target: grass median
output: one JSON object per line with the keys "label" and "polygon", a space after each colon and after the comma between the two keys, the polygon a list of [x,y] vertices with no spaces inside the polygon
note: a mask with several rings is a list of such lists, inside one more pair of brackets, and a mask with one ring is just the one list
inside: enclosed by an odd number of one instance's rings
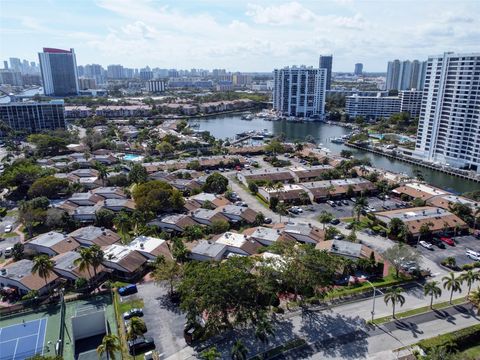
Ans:
{"label": "grass median", "polygon": [[[431,306],[426,306],[414,309],[403,312],[397,313],[395,318],[396,320],[413,316],[425,313],[432,311]],[[438,310],[442,309],[447,308],[453,305],[458,305],[466,303],[465,297],[461,297],[463,298],[454,299],[451,305],[449,301],[433,304],[433,310]],[[369,321],[368,323],[378,325],[380,325],[393,320],[392,314],[384,317],[378,318],[373,321]]]}

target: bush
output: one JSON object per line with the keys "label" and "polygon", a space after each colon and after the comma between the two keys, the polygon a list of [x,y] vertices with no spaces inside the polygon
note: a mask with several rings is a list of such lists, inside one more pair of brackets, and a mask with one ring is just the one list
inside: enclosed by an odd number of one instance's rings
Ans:
{"label": "bush", "polygon": [[450,333],[442,335],[429,339],[421,340],[418,344],[424,351],[428,352],[437,347],[446,347],[450,351],[456,351],[471,346],[471,344],[476,344],[480,343],[480,325],[476,325],[463,329]]}
{"label": "bush", "polygon": [[465,264],[462,266],[462,270],[466,271],[471,270],[475,267],[474,266],[473,264]]}

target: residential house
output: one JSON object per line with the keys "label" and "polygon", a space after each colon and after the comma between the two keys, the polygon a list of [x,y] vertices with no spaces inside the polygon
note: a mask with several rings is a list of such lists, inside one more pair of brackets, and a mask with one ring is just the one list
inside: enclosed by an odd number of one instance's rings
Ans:
{"label": "residential house", "polygon": [[104,259],[103,265],[113,270],[113,275],[123,279],[132,279],[142,275],[147,259],[138,252],[122,245],[112,244],[104,249]]}
{"label": "residential house", "polygon": [[234,223],[241,223],[252,224],[255,222],[258,212],[257,212],[250,208],[233,205],[226,205],[221,207],[217,208],[217,210],[227,217],[229,222]]}
{"label": "residential house", "polygon": [[304,182],[309,181],[320,180],[321,176],[325,173],[334,169],[334,167],[330,165],[317,165],[315,166],[310,166],[308,167],[300,166],[289,168],[293,175],[296,182]]}
{"label": "residential house", "polygon": [[388,227],[392,219],[397,218],[403,221],[409,231],[414,237],[420,235],[420,230],[423,224],[430,224],[429,228],[432,233],[439,233],[445,231],[460,231],[468,228],[467,224],[457,216],[444,209],[430,206],[423,207],[409,208],[404,209],[404,208],[374,213],[376,219],[384,226]]}
{"label": "residential house", "polygon": [[121,237],[116,233],[108,229],[98,227],[94,226],[87,226],[78,229],[70,233],[68,236],[76,240],[81,246],[85,247],[89,247],[95,245],[102,247],[114,244],[120,241]]}
{"label": "residential house", "polygon": [[246,229],[243,234],[265,246],[269,246],[273,244],[282,239],[282,230],[277,228],[273,228],[265,227],[259,226],[261,227],[257,227]]}
{"label": "residential house", "polygon": [[189,256],[192,260],[203,261],[220,261],[223,257],[227,251],[227,246],[224,244],[214,242],[205,240],[200,240],[197,245],[192,248]]}
{"label": "residential house", "polygon": [[59,278],[57,274],[53,272],[50,273],[46,279],[45,279],[36,273],[32,275],[32,269],[34,264],[33,261],[27,259],[23,259],[4,266],[5,267],[0,268],[0,286],[3,288],[12,288],[17,289],[20,295],[25,295],[31,291],[37,291],[41,295],[45,294],[59,282]]}
{"label": "residential house", "polygon": [[112,211],[117,212],[122,210],[129,211],[129,212],[135,210],[136,205],[134,201],[131,199],[119,199],[114,198],[110,199],[106,199],[103,204],[103,207]]}
{"label": "residential house", "polygon": [[246,186],[248,186],[248,183],[252,181],[255,182],[259,181],[266,182],[280,182],[285,184],[290,183],[295,181],[294,177],[291,172],[287,169],[279,168],[265,168],[261,169],[244,170],[236,173],[237,179],[241,182]]}
{"label": "residential house", "polygon": [[49,256],[53,256],[70,251],[75,250],[81,246],[77,241],[70,237],[64,234],[52,231],[47,233],[41,234],[24,243],[25,251],[29,253],[38,254],[45,254]]}
{"label": "residential house", "polygon": [[211,226],[214,221],[224,221],[228,222],[230,218],[228,218],[220,212],[213,210],[204,209],[200,208],[191,212],[190,213],[191,218],[196,222],[207,226]]}
{"label": "residential house", "polygon": [[158,227],[162,230],[167,232],[172,231],[179,233],[182,233],[185,229],[185,228],[189,226],[197,225],[199,224],[189,216],[184,214],[174,214],[172,215],[168,215],[161,218],[156,219],[149,222],[149,225],[153,225]]}
{"label": "residential house", "polygon": [[392,189],[392,193],[399,196],[403,195],[410,199],[418,198],[426,201],[435,196],[444,195],[450,195],[450,193],[441,189],[426,184],[415,182],[410,182],[412,183],[407,183],[393,190]]}
{"label": "residential house", "polygon": [[[90,282],[96,280],[97,280],[105,275],[106,271],[105,267],[101,265],[97,267],[96,272],[93,266],[88,266],[88,268],[81,270],[77,261],[81,258],[80,253],[75,251],[69,251],[58,255],[52,258],[54,262],[54,271],[61,277],[69,280],[73,282],[80,278],[83,278]],[[97,278],[95,280],[95,273],[97,274]]]}
{"label": "residential house", "polygon": [[311,199],[305,189],[301,186],[297,184],[285,184],[280,188],[258,187],[258,193],[266,202],[270,202],[271,198],[276,198],[280,201],[283,201],[289,203],[293,203],[301,201],[301,199],[308,201]]}
{"label": "residential house", "polygon": [[158,256],[162,256],[166,259],[171,259],[173,258],[167,243],[165,240],[158,238],[146,236],[143,235],[136,238],[129,243],[126,247],[130,249],[138,252],[149,260],[155,260]]}
{"label": "residential house", "polygon": [[302,223],[298,223],[288,222],[290,223],[280,225],[282,232],[283,238],[288,241],[289,240],[297,241],[303,243],[316,245],[318,243],[325,240],[325,231],[310,224]]}
{"label": "residential house", "polygon": [[226,232],[215,237],[214,238],[216,244],[221,244],[226,246],[228,252],[238,255],[245,256],[249,256],[257,253],[259,249],[263,246],[254,239],[250,238],[244,234],[240,234],[231,232]]}

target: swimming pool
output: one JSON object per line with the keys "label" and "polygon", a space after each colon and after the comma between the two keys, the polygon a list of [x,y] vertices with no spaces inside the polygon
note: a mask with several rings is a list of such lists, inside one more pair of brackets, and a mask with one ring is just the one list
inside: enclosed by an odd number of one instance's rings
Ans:
{"label": "swimming pool", "polygon": [[137,162],[142,161],[144,157],[140,155],[132,154],[126,154],[123,156],[123,160]]}

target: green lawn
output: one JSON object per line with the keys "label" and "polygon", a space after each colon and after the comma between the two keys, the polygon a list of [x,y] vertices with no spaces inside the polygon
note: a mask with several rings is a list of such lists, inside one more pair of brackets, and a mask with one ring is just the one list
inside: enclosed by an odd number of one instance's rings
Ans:
{"label": "green lawn", "polygon": [[3,238],[11,238],[19,236],[18,234],[14,232],[9,232],[11,233],[5,233],[3,236]]}
{"label": "green lawn", "polygon": [[[333,299],[360,293],[371,290],[372,288],[370,284],[365,282],[365,283],[353,285],[335,289],[327,293],[325,300],[331,300]],[[410,278],[404,275],[400,274],[398,278],[396,278],[392,270],[389,275],[379,280],[370,282],[377,288],[381,288],[389,286],[392,286],[396,284],[400,284],[406,281],[410,280]]]}
{"label": "green lawn", "polygon": [[470,348],[459,353],[461,354],[458,354],[468,359],[480,359],[480,345],[478,345]]}
{"label": "green lawn", "polygon": [[[396,313],[396,319],[400,319],[424,313],[431,311],[430,306],[422,307],[403,312]],[[379,325],[393,320],[392,316],[386,316],[374,320],[373,323]],[[433,304],[433,309],[437,309],[437,310],[449,307],[451,304],[447,301],[435,304]],[[454,299],[452,302],[453,305],[457,305],[465,303],[465,297],[460,297],[462,298]],[[369,323],[372,323],[370,320]]]}
{"label": "green lawn", "polygon": [[119,300],[118,303],[118,311],[122,314],[127,311],[133,308],[143,308],[144,304],[144,303],[143,299],[130,299],[132,300],[123,301],[123,302]]}

